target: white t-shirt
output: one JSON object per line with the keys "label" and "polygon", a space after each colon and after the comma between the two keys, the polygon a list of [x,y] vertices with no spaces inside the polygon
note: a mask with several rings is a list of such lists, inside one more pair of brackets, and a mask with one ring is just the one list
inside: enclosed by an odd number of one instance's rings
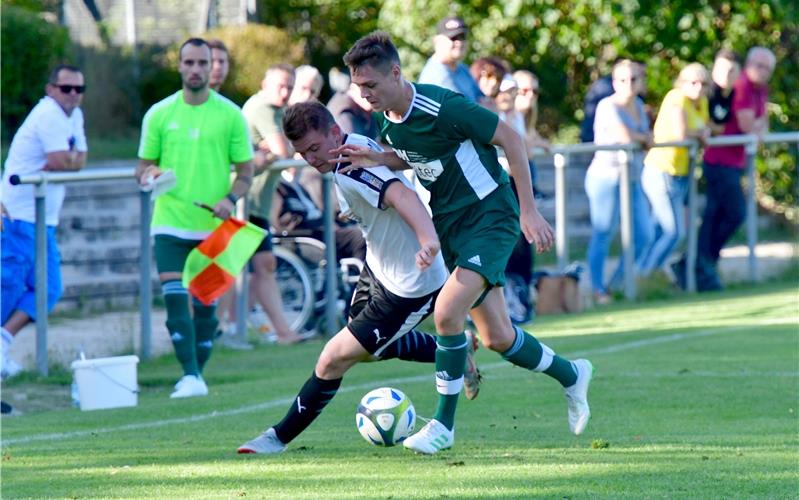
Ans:
{"label": "white t-shirt", "polygon": [[[28,175],[40,172],[46,164],[48,153],[70,150],[70,141],[74,139],[74,149],[81,152],[87,152],[87,144],[82,111],[77,107],[69,117],[53,98],[45,96],[31,111],[13,138],[5,165],[0,198],[11,218],[33,223],[35,222],[35,202],[33,185],[22,185],[12,186],[9,181],[11,175]],[[46,225],[57,226],[60,209],[64,201],[65,189],[64,184],[48,184],[46,188]]]}
{"label": "white t-shirt", "polygon": [[[334,177],[341,213],[359,222],[367,243],[366,263],[383,286],[393,294],[407,298],[418,298],[439,289],[447,279],[448,273],[441,254],[437,255],[433,264],[423,271],[416,266],[415,255],[421,248],[413,230],[394,209],[384,206],[383,197],[389,185],[394,182],[400,182],[415,193],[413,185],[402,175],[394,172],[384,166],[374,168],[356,169],[345,174],[336,173]],[[350,133],[344,143],[366,146],[376,150],[383,150],[376,142],[364,136]]]}

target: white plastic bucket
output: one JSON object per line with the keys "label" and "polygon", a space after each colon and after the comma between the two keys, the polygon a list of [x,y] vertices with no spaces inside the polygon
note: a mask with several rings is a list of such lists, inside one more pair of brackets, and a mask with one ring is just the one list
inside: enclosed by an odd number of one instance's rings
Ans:
{"label": "white plastic bucket", "polygon": [[78,388],[80,409],[84,411],[90,410],[136,406],[138,401],[137,364],[140,360],[134,355],[125,356],[77,360],[72,362],[71,366]]}

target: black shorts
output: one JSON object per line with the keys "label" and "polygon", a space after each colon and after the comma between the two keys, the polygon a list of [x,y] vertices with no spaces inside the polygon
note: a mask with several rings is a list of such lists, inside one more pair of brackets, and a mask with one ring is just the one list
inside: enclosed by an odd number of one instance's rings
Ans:
{"label": "black shorts", "polygon": [[263,229],[267,232],[266,237],[262,241],[257,248],[254,253],[257,253],[267,251],[271,251],[273,247],[272,235],[270,229],[268,220],[262,218],[254,215],[250,215],[249,221],[255,225]]}
{"label": "black shorts", "polygon": [[419,298],[407,298],[396,295],[387,290],[373,275],[365,263],[353,296],[348,327],[355,337],[370,354],[379,356],[385,347],[409,332],[432,312],[440,289]]}

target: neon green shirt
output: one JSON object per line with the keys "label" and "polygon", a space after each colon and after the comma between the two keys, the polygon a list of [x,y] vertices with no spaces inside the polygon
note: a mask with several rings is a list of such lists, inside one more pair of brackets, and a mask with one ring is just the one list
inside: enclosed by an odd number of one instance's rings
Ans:
{"label": "neon green shirt", "polygon": [[203,239],[221,223],[208,211],[195,206],[193,202],[198,201],[213,206],[229,193],[231,186],[230,167],[232,163],[246,162],[254,157],[246,122],[239,108],[233,102],[211,90],[207,102],[197,106],[186,104],[181,90],[150,107],[144,118],[138,155],[142,160],[155,160],[162,169],[174,171],[177,182],[174,188],[156,199],[152,224],[152,234],[167,234],[188,239]]}

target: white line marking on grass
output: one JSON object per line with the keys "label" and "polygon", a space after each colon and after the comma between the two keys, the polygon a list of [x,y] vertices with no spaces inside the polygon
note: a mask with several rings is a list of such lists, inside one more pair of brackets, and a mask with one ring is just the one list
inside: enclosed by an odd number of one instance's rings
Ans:
{"label": "white line marking on grass", "polygon": [[[112,427],[57,433],[41,434],[1,440],[0,446],[29,443],[40,441],[59,441],[90,436],[105,433],[163,427],[168,425],[198,422],[213,418],[230,416],[289,405],[295,397],[278,399],[232,409],[191,416],[154,421],[134,423]],[[564,355],[571,358],[583,356],[612,353],[687,339],[701,338],[721,333],[738,331],[757,326],[799,324],[799,318],[773,318],[755,323],[736,326],[728,326],[690,333],[681,333],[621,343],[606,347],[566,353]],[[377,385],[384,386],[407,383],[432,382],[434,375],[429,374],[372,381],[341,388],[337,393],[345,393],[373,388]],[[507,362],[503,361],[482,365],[481,370],[490,370],[515,366]]]}

